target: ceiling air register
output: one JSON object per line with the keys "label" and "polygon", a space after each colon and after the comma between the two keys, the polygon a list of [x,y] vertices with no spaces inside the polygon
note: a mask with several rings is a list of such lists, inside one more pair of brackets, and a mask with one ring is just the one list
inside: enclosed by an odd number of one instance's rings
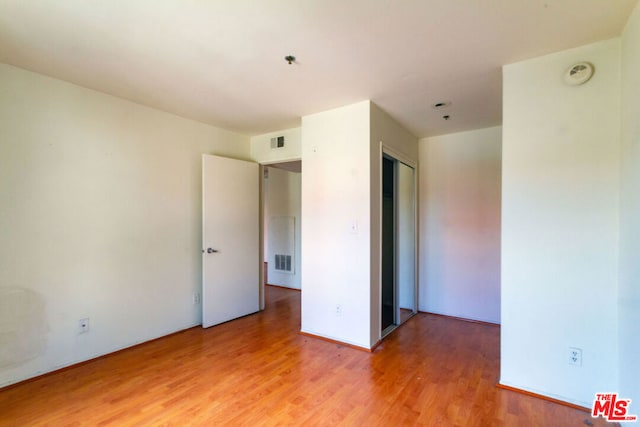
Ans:
{"label": "ceiling air register", "polygon": [[593,65],[587,62],[580,62],[571,66],[566,72],[564,76],[564,80],[567,84],[575,86],[580,85],[585,83],[592,77],[594,70]]}

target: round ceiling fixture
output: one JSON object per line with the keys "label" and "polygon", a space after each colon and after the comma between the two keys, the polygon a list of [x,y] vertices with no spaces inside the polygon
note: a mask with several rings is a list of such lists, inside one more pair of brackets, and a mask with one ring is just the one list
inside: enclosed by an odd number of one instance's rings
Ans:
{"label": "round ceiling fixture", "polygon": [[566,84],[573,85],[580,85],[585,83],[592,77],[594,70],[593,65],[587,62],[580,62],[571,66],[566,72],[564,76],[564,80]]}

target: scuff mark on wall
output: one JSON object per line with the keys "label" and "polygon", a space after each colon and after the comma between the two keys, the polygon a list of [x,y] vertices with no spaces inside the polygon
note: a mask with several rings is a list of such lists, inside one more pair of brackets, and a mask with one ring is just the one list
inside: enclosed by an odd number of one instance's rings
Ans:
{"label": "scuff mark on wall", "polygon": [[48,329],[46,320],[44,299],[41,295],[31,290],[23,288],[0,287],[0,370],[18,366],[43,354],[46,347]]}

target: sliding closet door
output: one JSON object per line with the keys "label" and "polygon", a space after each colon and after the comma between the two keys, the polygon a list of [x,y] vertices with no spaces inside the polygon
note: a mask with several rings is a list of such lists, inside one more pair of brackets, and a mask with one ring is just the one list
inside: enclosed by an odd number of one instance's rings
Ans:
{"label": "sliding closet door", "polygon": [[386,154],[382,158],[382,186],[381,255],[381,329],[383,337],[417,312],[416,250],[417,246],[415,173],[415,169]]}
{"label": "sliding closet door", "polygon": [[396,192],[396,278],[398,294],[397,299],[397,305],[396,324],[400,324],[417,312],[416,271],[416,227],[415,184],[414,169],[401,162],[396,162],[396,175],[397,179]]}

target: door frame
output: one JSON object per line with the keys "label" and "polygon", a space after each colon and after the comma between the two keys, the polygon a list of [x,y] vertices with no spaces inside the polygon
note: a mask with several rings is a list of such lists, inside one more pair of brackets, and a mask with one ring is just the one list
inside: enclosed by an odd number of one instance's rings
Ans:
{"label": "door frame", "polygon": [[[419,272],[418,263],[419,257],[418,240],[419,236],[418,219],[418,166],[417,162],[409,158],[381,141],[379,145],[379,153],[378,157],[379,171],[379,188],[380,192],[379,203],[379,228],[378,232],[379,246],[379,261],[378,278],[379,298],[377,306],[380,314],[378,317],[379,322],[377,327],[379,340],[385,337],[401,324],[395,324],[382,331],[382,212],[383,214],[382,182],[383,178],[382,169],[383,158],[386,156],[404,164],[412,168],[414,172],[413,177],[413,192],[414,248],[414,314],[418,312],[418,296]],[[394,285],[394,299],[398,298],[397,281]],[[397,168],[394,168],[394,184],[397,184]],[[397,235],[394,230],[394,238],[397,239]],[[396,307],[394,307],[394,318],[396,314]],[[398,269],[396,264],[393,269]],[[394,276],[398,273],[395,270]]]}
{"label": "door frame", "polygon": [[[264,186],[264,175],[266,167],[289,162],[302,161],[302,157],[290,158],[258,162],[259,166],[260,181],[259,190],[259,243],[260,247],[259,254],[261,263],[260,272],[260,302],[259,306],[260,310],[265,310],[265,291],[264,270],[263,266],[265,253],[264,254],[265,229],[264,224],[266,219],[264,208],[265,203]],[[301,170],[301,178],[303,173]],[[303,221],[301,217],[299,221]]]}

